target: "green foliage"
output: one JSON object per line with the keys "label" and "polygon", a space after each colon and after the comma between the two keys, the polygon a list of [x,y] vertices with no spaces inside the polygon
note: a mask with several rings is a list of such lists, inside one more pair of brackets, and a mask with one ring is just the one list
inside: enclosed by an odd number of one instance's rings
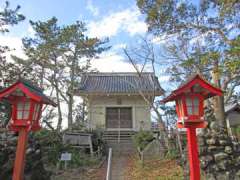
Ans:
{"label": "green foliage", "polygon": [[133,136],[133,141],[136,147],[140,148],[141,152],[154,138],[153,133],[149,131],[145,131],[141,130]]}
{"label": "green foliage", "polygon": [[[14,81],[14,76],[19,73],[18,69],[19,70],[17,65],[13,63],[9,62],[7,62],[6,57],[6,52],[10,51],[10,49],[8,46],[4,46],[0,45],[0,70],[1,68],[0,75],[0,90],[2,85],[4,87],[6,86],[13,81]],[[8,1],[6,1],[4,6],[3,9],[0,9],[0,33],[4,33],[9,32],[9,26],[12,26],[17,24],[25,19],[25,17],[21,14],[19,12],[20,7],[19,5],[14,9],[12,9],[9,7],[10,5]]]}
{"label": "green foliage", "polygon": [[[85,167],[93,166],[99,163],[101,159],[95,156],[90,156],[90,154],[86,154],[86,153],[78,149],[70,148],[69,148],[64,151],[62,151],[62,153],[65,152],[71,153],[71,160],[67,162],[68,164],[68,168],[72,168]],[[60,168],[63,168],[64,166],[64,161],[58,161],[59,164],[60,162]]]}
{"label": "green foliage", "polygon": [[240,127],[239,126],[235,128],[233,128],[235,133],[239,134],[240,136]]}
{"label": "green foliage", "polygon": [[235,136],[239,139],[240,139],[240,126],[235,126],[237,127],[232,127],[232,131]]}
{"label": "green foliage", "polygon": [[[74,167],[72,168],[83,166],[91,166],[96,164],[99,162],[101,157],[91,156],[90,153],[83,150],[80,150],[70,146],[62,143],[62,134],[57,133],[56,131],[52,131],[44,129],[41,130],[33,134],[35,141],[39,143],[41,145],[42,153],[44,164],[48,165],[55,165],[59,163],[60,163],[61,166],[64,166],[64,162],[60,162],[60,157],[62,153],[67,152],[72,154],[72,159],[68,164],[69,167]],[[99,138],[95,138],[97,137],[95,135],[93,138],[93,145],[94,147],[101,146],[99,142]]]}
{"label": "green foliage", "polygon": [[46,129],[43,129],[39,131],[33,134],[33,135],[35,139],[41,146],[44,159],[46,164],[57,164],[57,163],[59,160],[60,154],[69,148],[69,146],[64,145],[62,142],[61,134],[59,134],[55,131],[51,131]]}
{"label": "green foliage", "polygon": [[[146,21],[149,26],[149,31],[155,34],[170,34],[181,33],[184,31],[185,34],[191,34],[201,32],[199,33],[204,33],[210,30],[215,31],[215,33],[218,33],[218,28],[222,28],[226,31],[228,30],[221,27],[229,22],[234,23],[239,23],[237,18],[239,14],[238,10],[240,6],[240,2],[235,2],[219,0],[215,1],[201,1],[194,3],[190,1],[172,0],[137,0],[137,4],[142,13],[146,14]],[[216,15],[208,15],[213,14],[213,10]],[[237,26],[234,28],[237,29]]]}
{"label": "green foliage", "polygon": [[60,132],[62,119],[61,104],[64,101],[68,106],[68,128],[72,129],[73,122],[74,106],[74,92],[81,78],[82,74],[87,72],[92,71],[90,62],[93,58],[97,58],[98,55],[109,48],[105,46],[106,40],[101,40],[97,38],[91,38],[86,35],[86,30],[85,23],[78,21],[72,24],[64,26],[60,26],[56,17],[54,17],[46,21],[35,21],[37,22],[29,21],[35,33],[35,37],[26,37],[23,39],[24,51],[28,58],[27,62],[15,57],[15,61],[24,64],[25,70],[30,69],[32,70],[31,78],[36,80],[41,83],[40,86],[44,88],[53,88],[56,93],[56,99],[58,106],[58,123],[57,128]]}
{"label": "green foliage", "polygon": [[[15,76],[20,72],[17,64],[12,63],[7,61],[6,58],[6,52],[10,51],[10,49],[8,46],[4,46],[0,45],[0,90],[8,85],[15,80]],[[14,9],[13,9],[9,7],[10,5],[8,1],[6,1],[4,6],[2,10],[0,7],[0,34],[9,32],[9,26],[12,26],[17,24],[25,19],[23,15],[19,13],[20,6],[19,5]],[[10,105],[6,102],[2,101],[1,103],[0,101],[0,127],[5,127],[7,124],[10,117],[10,113],[11,109]]]}
{"label": "green foliage", "polygon": [[26,18],[21,14],[19,12],[20,7],[19,5],[14,9],[9,8],[10,4],[9,5],[9,1],[5,1],[5,6],[2,11],[1,9],[0,12],[0,33],[9,32],[9,29],[8,31],[7,25],[15,25],[19,23],[19,22],[24,20]]}
{"label": "green foliage", "polygon": [[99,150],[97,149],[100,148],[101,152],[103,155],[106,154],[107,150],[106,152],[106,144],[103,140],[103,130],[99,129],[96,129],[96,130],[89,132],[93,134],[92,138],[93,150],[95,151]]}
{"label": "green foliage", "polygon": [[226,90],[225,97],[225,101],[228,102],[237,96],[237,88],[240,84],[240,74],[239,33],[240,2],[232,0],[200,1],[195,2],[191,1],[171,0],[137,0],[137,4],[142,13],[146,15],[146,21],[149,27],[148,31],[160,39],[164,39],[163,48],[166,48],[161,53],[165,62],[159,62],[160,65],[163,64],[162,68],[166,69],[166,73],[170,74],[172,82],[180,83],[187,78],[190,74],[197,73],[201,73],[209,80],[218,78],[218,85],[220,84],[221,88]]}
{"label": "green foliage", "polygon": [[96,157],[92,157],[88,154],[82,152],[78,150],[73,150],[68,152],[72,153],[72,159],[69,163],[70,167],[72,167],[91,166],[96,165],[99,161],[100,160]]}
{"label": "green foliage", "polygon": [[178,152],[177,148],[172,148],[168,149],[168,150],[165,156],[166,156],[167,159],[175,159],[179,157],[179,150]]}

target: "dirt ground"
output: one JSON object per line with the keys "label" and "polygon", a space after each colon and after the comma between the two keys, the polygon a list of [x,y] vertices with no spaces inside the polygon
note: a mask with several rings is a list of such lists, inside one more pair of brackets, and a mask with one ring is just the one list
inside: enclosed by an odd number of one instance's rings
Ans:
{"label": "dirt ground", "polygon": [[145,162],[143,168],[139,160],[135,157],[133,157],[129,162],[128,169],[126,173],[126,180],[182,180],[183,178],[183,173],[182,168],[178,165],[177,164],[175,160],[161,159],[163,160],[150,160]]}
{"label": "dirt ground", "polygon": [[[143,168],[141,164],[137,157],[133,156],[133,157],[128,158],[128,162],[127,162],[124,180],[182,180],[183,178],[183,173],[182,168],[178,165],[177,164],[175,160],[161,159],[163,160],[149,160],[144,163],[144,167]],[[78,168],[80,169],[74,169],[62,170],[56,173],[56,175],[52,177],[52,180],[105,180],[106,176],[106,172],[107,162],[105,161],[100,168],[86,169]]]}
{"label": "dirt ground", "polygon": [[83,168],[73,169],[61,170],[57,172],[56,171],[56,175],[52,176],[52,180],[105,180],[106,176],[106,161],[105,161],[100,168],[84,169]]}

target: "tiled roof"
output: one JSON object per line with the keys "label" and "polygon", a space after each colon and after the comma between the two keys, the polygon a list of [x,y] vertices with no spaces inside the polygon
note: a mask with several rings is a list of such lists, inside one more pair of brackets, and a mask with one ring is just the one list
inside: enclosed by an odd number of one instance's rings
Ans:
{"label": "tiled roof", "polygon": [[144,93],[155,93],[155,95],[159,95],[163,94],[164,90],[162,89],[156,76],[155,77],[153,73],[142,73],[140,78],[137,73],[90,73],[86,74],[82,77],[80,85],[76,92],[76,94],[83,94],[81,93],[89,94],[93,93],[114,94],[138,94],[139,90]]}
{"label": "tiled roof", "polygon": [[237,103],[234,103],[230,104],[226,106],[225,107],[225,113],[230,113],[232,111],[240,111],[240,105]]}

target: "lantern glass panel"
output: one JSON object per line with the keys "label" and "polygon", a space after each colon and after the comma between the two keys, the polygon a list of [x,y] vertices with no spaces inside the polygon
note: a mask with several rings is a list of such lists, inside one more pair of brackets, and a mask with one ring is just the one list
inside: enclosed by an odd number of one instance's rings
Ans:
{"label": "lantern glass panel", "polygon": [[186,98],[186,103],[188,115],[193,115],[193,112],[192,99],[189,97]]}
{"label": "lantern glass panel", "polygon": [[17,117],[18,121],[19,119],[23,119],[23,112],[21,111],[17,111]]}
{"label": "lantern glass panel", "polygon": [[199,113],[199,101],[198,97],[194,97],[193,101],[193,105],[194,115],[198,115]]}
{"label": "lantern glass panel", "polygon": [[17,119],[19,120],[23,120],[23,119],[25,120],[29,118],[30,108],[30,101],[25,101],[27,102],[18,102],[17,105]]}

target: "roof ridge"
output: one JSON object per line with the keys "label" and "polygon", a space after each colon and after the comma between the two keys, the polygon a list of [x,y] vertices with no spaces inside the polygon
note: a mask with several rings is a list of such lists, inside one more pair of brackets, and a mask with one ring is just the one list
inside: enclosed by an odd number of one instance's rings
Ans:
{"label": "roof ridge", "polygon": [[[94,73],[86,73],[85,76],[138,76],[138,73],[136,72],[98,72]],[[154,75],[154,73],[152,72],[143,72],[140,74],[145,75]]]}

